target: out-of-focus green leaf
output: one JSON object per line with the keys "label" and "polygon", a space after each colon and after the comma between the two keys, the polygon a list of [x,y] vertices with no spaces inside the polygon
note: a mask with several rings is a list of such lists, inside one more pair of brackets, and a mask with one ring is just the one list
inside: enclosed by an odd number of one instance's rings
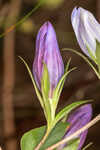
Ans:
{"label": "out-of-focus green leaf", "polygon": [[[7,34],[15,29],[29,18],[39,7],[43,5],[46,0],[39,0],[39,1],[33,9],[29,12],[21,19],[16,23],[6,29],[6,31],[0,34],[0,38],[1,38]],[[7,25],[8,27],[8,24]]]}
{"label": "out-of-focus green leaf", "polygon": [[19,28],[20,31],[25,33],[30,34],[31,33],[32,35],[36,27],[35,26],[34,21],[33,23],[32,19],[28,19],[20,25]]}
{"label": "out-of-focus green leaf", "polygon": [[45,2],[46,5],[48,9],[53,9],[58,7],[65,1],[63,0],[49,0]]}

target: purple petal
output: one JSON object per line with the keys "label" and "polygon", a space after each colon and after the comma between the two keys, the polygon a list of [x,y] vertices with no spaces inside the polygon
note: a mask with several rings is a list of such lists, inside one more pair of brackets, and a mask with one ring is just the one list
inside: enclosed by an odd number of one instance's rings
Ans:
{"label": "purple petal", "polygon": [[33,73],[37,84],[40,90],[41,86],[41,80],[43,69],[43,62],[45,62],[47,66],[49,74],[50,80],[50,86],[51,92],[50,92],[51,94],[54,88],[55,88],[57,84],[64,72],[64,66],[61,55],[60,54],[60,53],[56,37],[56,34],[52,25],[50,22],[46,22],[40,29],[38,35],[37,34],[36,45],[36,50],[35,57],[33,65]]}
{"label": "purple petal", "polygon": [[[82,106],[74,111],[68,118],[67,122],[71,123],[70,124],[70,126],[65,136],[64,137],[64,138],[67,137],[75,132],[84,126],[91,120],[92,116],[92,109],[91,104],[87,104],[83,106]],[[78,149],[78,150],[82,150],[81,149],[85,141],[87,134],[88,130],[86,130],[86,131],[82,133],[77,137],[75,138],[80,138],[80,143]],[[62,144],[62,149],[65,145],[67,144],[63,145]]]}

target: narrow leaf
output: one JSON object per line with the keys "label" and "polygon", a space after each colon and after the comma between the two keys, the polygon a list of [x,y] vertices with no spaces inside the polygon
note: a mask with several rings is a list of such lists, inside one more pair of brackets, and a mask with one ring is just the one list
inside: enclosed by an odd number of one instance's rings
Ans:
{"label": "narrow leaf", "polygon": [[88,57],[86,57],[82,54],[76,50],[68,48],[64,48],[63,50],[71,51],[71,52],[75,53],[81,57],[89,64],[96,74],[99,79],[100,79],[100,76],[97,70],[93,65],[87,58]]}
{"label": "narrow leaf", "polygon": [[55,124],[64,117],[66,116],[67,118],[67,116],[72,110],[81,105],[87,103],[88,103],[92,100],[84,100],[86,101],[81,101],[75,102],[67,106],[59,112],[56,116],[55,120]]}
{"label": "narrow leaf", "polygon": [[2,36],[6,36],[6,34],[7,34],[15,29],[29,18],[40,6],[42,6],[45,1],[46,0],[40,0],[33,9],[29,12],[21,19],[19,21],[8,28],[7,27],[6,31],[0,34],[0,38],[4,37]]}
{"label": "narrow leaf", "polygon": [[56,109],[60,95],[64,84],[66,78],[68,74],[72,71],[76,69],[76,67],[75,67],[71,69],[64,74],[60,80],[54,92],[53,99],[53,106],[55,106],[55,110]]}
{"label": "narrow leaf", "polygon": [[71,58],[70,58],[67,63],[66,67],[65,68],[65,72],[67,72],[68,71],[71,60]]}
{"label": "narrow leaf", "polygon": [[82,150],[86,150],[87,149],[92,145],[94,144],[91,142],[85,146]]}
{"label": "narrow leaf", "polygon": [[[61,94],[65,81],[67,76],[66,76],[62,82],[61,86],[59,88],[57,96],[58,94],[58,101]],[[65,69],[65,73],[69,72],[68,71],[71,59],[69,59]],[[75,69],[76,68],[72,68],[72,69],[69,73]]]}
{"label": "narrow leaf", "polygon": [[28,66],[28,65],[24,59],[22,57],[18,56],[20,59],[24,64],[27,69],[28,72],[31,79],[36,92],[38,98],[43,109],[44,107],[44,106],[42,98],[39,91],[37,87],[34,79],[31,71],[29,67]]}

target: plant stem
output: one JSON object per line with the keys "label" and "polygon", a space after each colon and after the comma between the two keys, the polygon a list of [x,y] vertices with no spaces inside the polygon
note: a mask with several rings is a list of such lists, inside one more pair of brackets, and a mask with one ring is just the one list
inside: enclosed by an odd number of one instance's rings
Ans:
{"label": "plant stem", "polygon": [[48,136],[50,132],[50,130],[47,130],[46,134],[44,136],[40,142],[35,149],[35,150],[39,150],[42,145],[42,143],[43,145]]}

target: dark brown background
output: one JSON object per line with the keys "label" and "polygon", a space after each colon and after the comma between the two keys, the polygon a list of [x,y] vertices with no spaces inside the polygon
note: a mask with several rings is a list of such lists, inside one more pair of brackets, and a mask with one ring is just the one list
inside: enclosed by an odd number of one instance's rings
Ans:
{"label": "dark brown background", "polygon": [[[8,34],[0,39],[0,144],[4,149],[9,150],[17,150],[19,145],[22,134],[31,129],[45,124],[45,119],[42,110],[38,101],[31,81],[26,69],[19,59],[18,57],[19,55],[25,59],[28,63],[31,69],[33,63],[35,47],[35,41],[37,32],[42,24],[46,21],[50,20],[56,31],[60,49],[67,47],[76,49],[80,51],[80,49],[78,45],[71,25],[71,21],[70,17],[72,11],[75,6],[80,6],[85,8],[92,12],[99,21],[100,19],[100,0],[56,0],[55,3],[48,1],[47,4],[43,5],[38,9],[22,24],[17,28],[16,32],[12,32]],[[94,99],[93,108],[93,118],[100,112],[100,82],[97,78],[95,74],[89,66],[78,56],[69,52],[65,52],[61,51],[63,58],[65,65],[70,57],[72,58],[70,68],[77,66],[77,70],[72,72],[68,77],[65,84],[61,97],[59,104],[59,109],[72,102],[80,100],[90,99]],[[7,28],[13,24],[29,12],[32,8],[36,6],[37,0],[19,0],[15,0],[15,2],[8,0],[0,0],[0,11],[1,9],[0,18],[0,33],[4,32]],[[89,150],[100,150],[100,122],[96,124],[96,125],[89,129],[88,137],[86,143],[93,142],[93,146],[90,147]],[[17,139],[17,144],[15,143]],[[14,65],[12,66],[13,61]]]}

